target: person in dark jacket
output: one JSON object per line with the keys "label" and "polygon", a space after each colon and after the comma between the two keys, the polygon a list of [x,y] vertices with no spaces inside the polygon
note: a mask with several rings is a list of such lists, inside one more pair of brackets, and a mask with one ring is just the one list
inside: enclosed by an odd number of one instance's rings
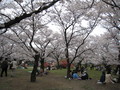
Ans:
{"label": "person in dark jacket", "polygon": [[105,75],[105,71],[103,71],[101,76],[100,79],[100,81],[99,79],[97,83],[100,84],[105,84],[105,78],[106,80]]}
{"label": "person in dark jacket", "polygon": [[8,65],[7,59],[8,60],[6,57],[5,59],[1,64],[1,69],[2,69],[1,73],[1,77],[3,77],[3,73],[5,72],[5,76],[7,77],[7,73]]}
{"label": "person in dark jacket", "polygon": [[103,70],[101,77],[100,78],[100,82],[104,83],[105,81],[105,72]]}
{"label": "person in dark jacket", "polygon": [[85,71],[84,71],[81,77],[82,80],[88,80],[89,78],[89,76],[87,72]]}

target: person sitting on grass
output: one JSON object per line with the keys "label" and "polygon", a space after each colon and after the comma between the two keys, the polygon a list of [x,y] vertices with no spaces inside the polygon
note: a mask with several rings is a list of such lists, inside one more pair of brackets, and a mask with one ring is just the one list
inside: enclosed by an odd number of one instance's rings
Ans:
{"label": "person sitting on grass", "polygon": [[39,76],[43,76],[44,74],[43,69],[37,69],[37,71],[36,75]]}
{"label": "person sitting on grass", "polygon": [[107,71],[107,73],[105,77],[106,79],[105,78],[105,83],[113,83],[114,84],[115,83],[111,75],[111,71]]}
{"label": "person sitting on grass", "polygon": [[72,76],[73,79],[79,79],[80,78],[77,72],[78,71],[75,71]]}
{"label": "person sitting on grass", "polygon": [[89,78],[89,76],[87,72],[85,71],[84,71],[81,77],[82,80],[88,80]]}
{"label": "person sitting on grass", "polygon": [[48,75],[49,72],[48,69],[45,69],[44,71],[44,75]]}
{"label": "person sitting on grass", "polygon": [[105,71],[103,71],[101,76],[100,79],[100,81],[99,79],[97,83],[100,84],[105,84]]}

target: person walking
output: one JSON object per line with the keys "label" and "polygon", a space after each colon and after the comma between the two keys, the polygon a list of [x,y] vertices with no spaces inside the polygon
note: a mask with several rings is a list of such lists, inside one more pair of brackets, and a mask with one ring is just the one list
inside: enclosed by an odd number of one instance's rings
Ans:
{"label": "person walking", "polygon": [[8,58],[4,58],[6,59],[1,63],[1,69],[2,69],[1,73],[1,77],[3,77],[3,73],[5,72],[5,76],[7,77],[7,73],[8,65],[8,60],[7,62]]}

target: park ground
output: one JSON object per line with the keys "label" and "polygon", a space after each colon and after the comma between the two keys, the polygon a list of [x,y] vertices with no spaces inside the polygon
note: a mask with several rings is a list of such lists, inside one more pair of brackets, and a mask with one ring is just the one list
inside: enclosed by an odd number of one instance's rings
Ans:
{"label": "park ground", "polygon": [[39,76],[37,76],[37,78],[36,82],[32,83],[31,81],[30,83],[30,72],[27,72],[31,69],[17,69],[16,72],[16,76],[14,77],[10,77],[10,70],[8,73],[8,77],[0,77],[0,90],[120,90],[120,84],[116,83],[117,84],[108,83],[110,84],[101,85],[97,84],[97,80],[98,80],[100,76],[100,72],[99,71],[91,70],[88,71],[89,74],[92,79],[93,80],[72,80],[66,79],[64,78],[66,71],[65,69],[59,70],[54,70],[50,71],[48,75],[45,75],[41,77]]}

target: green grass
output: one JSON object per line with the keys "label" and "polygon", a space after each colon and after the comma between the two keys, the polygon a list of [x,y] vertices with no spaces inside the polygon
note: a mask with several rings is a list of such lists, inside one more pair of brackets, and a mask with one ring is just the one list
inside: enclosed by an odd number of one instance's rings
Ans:
{"label": "green grass", "polygon": [[[95,79],[99,79],[101,75],[101,72],[100,71],[92,70],[87,70],[88,73],[90,77]],[[66,69],[63,69],[59,70],[52,70],[51,73],[58,75],[66,76],[67,69],[66,71]]]}
{"label": "green grass", "polygon": [[32,68],[27,68],[29,69],[17,69],[16,72],[16,76],[14,77],[10,77],[10,70],[8,73],[8,77],[3,77],[1,78],[0,76],[0,90],[120,90],[119,84],[114,84],[100,85],[96,84],[97,81],[101,73],[101,72],[96,71],[92,70],[88,70],[89,75],[94,79],[90,80],[73,80],[65,79],[64,77],[66,74],[66,69],[58,70],[51,70],[49,74],[47,75],[45,75],[41,77],[38,76],[36,81],[35,83],[31,83],[30,80],[30,73],[28,71],[32,70]]}
{"label": "green grass", "polygon": [[88,73],[91,78],[95,79],[99,79],[101,75],[101,72],[100,71],[92,70],[88,70]]}
{"label": "green grass", "polygon": [[[88,69],[87,71],[90,77],[95,79],[99,79],[101,75],[101,71],[94,70],[90,70]],[[51,70],[50,72],[57,75],[66,76],[66,74],[67,70],[65,69],[61,69],[57,70]],[[24,69],[21,71],[26,71],[27,72],[32,71],[32,67],[28,67],[28,69]],[[20,70],[21,70],[21,69],[20,68]],[[21,74],[22,74],[22,73],[21,72]]]}
{"label": "green grass", "polygon": [[51,73],[58,75],[60,75],[65,76],[67,71],[66,69],[62,69],[58,70],[52,70]]}

